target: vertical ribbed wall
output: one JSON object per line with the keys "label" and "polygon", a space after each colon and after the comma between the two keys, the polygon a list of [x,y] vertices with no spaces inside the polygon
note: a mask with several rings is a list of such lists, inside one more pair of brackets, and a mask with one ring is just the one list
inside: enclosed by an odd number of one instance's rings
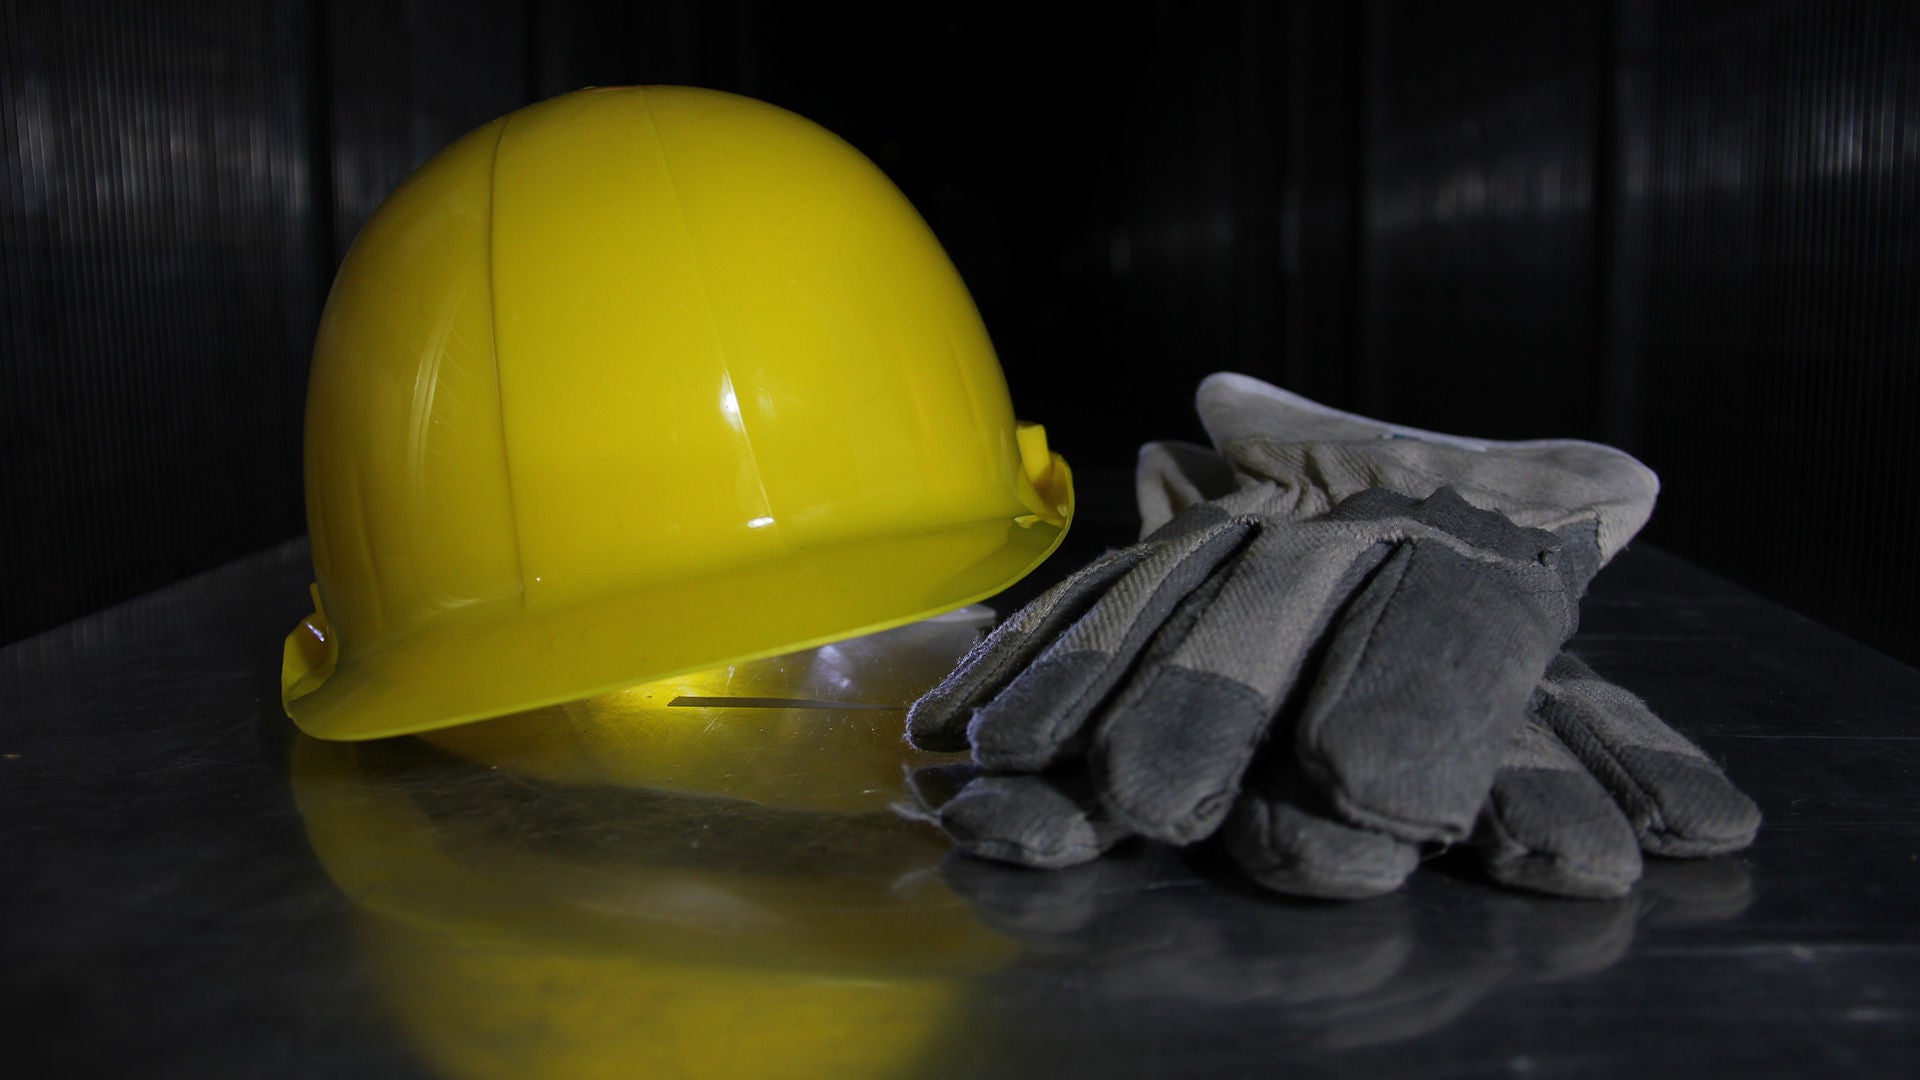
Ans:
{"label": "vertical ribbed wall", "polygon": [[7,153],[0,178],[0,267],[4,267],[4,312],[0,314],[0,568],[0,638],[11,639],[288,536],[300,523],[298,452],[306,352],[324,284],[315,248],[308,98],[311,23],[302,5],[151,1],[114,4],[8,3],[0,11],[0,115]]}
{"label": "vertical ribbed wall", "polygon": [[1901,550],[1920,523],[1911,494],[1920,478],[1920,447],[1910,419],[1920,407],[1920,5],[1886,2],[1655,2],[1555,5],[1498,0],[1453,5],[1370,5],[1361,118],[1363,170],[1357,407],[1424,426],[1504,436],[1582,435],[1625,444],[1661,472],[1666,490],[1647,537],[1907,659],[1920,658],[1920,573]]}
{"label": "vertical ribbed wall", "polygon": [[1723,6],[1631,4],[1621,27],[1620,187],[1622,328],[1636,344],[1637,443],[1665,479],[1665,504],[1654,539],[1903,657],[1920,659],[1920,572],[1908,550],[1920,520],[1914,497],[1920,478],[1920,273],[1920,7],[1886,2]]}
{"label": "vertical ribbed wall", "polygon": [[588,83],[689,81],[764,96],[843,133],[893,175],[948,246],[988,320],[1022,414],[1044,421],[1076,464],[1122,464],[1145,438],[1197,435],[1187,401],[1198,375],[1227,366],[1279,379],[1332,404],[1474,435],[1601,437],[1636,450],[1668,485],[1649,538],[1909,660],[1920,659],[1920,574],[1899,548],[1918,528],[1916,323],[1920,315],[1920,6],[1891,0],[1652,0],[1170,4],[910,6],[577,0],[0,3],[0,118],[8,151],[0,178],[0,449],[0,640],[9,640],[300,531],[298,440],[307,347],[331,271],[361,221],[409,170],[463,131],[520,103]]}
{"label": "vertical ribbed wall", "polygon": [[1595,426],[1596,347],[1594,270],[1596,10],[1506,1],[1412,6],[1375,3],[1366,96],[1361,358],[1364,410],[1430,428],[1503,437],[1589,431]]}

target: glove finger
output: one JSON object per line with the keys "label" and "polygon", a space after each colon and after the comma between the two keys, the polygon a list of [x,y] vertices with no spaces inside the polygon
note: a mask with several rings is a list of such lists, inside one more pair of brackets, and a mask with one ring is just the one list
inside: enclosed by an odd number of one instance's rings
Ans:
{"label": "glove finger", "polygon": [[1628,822],[1599,783],[1536,718],[1530,717],[1514,734],[1476,828],[1473,846],[1487,874],[1504,885],[1558,895],[1601,898],[1624,896],[1642,874],[1640,844]]}
{"label": "glove finger", "polygon": [[1239,867],[1263,887],[1288,895],[1333,899],[1357,899],[1381,895],[1398,889],[1419,863],[1419,850],[1413,845],[1376,831],[1341,822],[1314,804],[1305,779],[1289,763],[1256,769],[1253,786],[1238,802],[1221,832],[1228,854]]}
{"label": "glove finger", "polygon": [[1760,811],[1697,746],[1656,717],[1639,697],[1600,677],[1575,656],[1563,653],[1554,662],[1541,686],[1540,717],[1614,798],[1648,853],[1669,856],[1707,856],[1738,850],[1750,845],[1760,823]]}
{"label": "glove finger", "polygon": [[969,762],[957,762],[922,766],[909,769],[905,776],[905,784],[911,801],[895,806],[896,811],[918,820],[937,822],[939,811],[963,790],[967,784],[983,775],[979,767]]}
{"label": "glove finger", "polygon": [[968,652],[945,679],[911,706],[907,720],[908,740],[918,748],[936,751],[953,751],[966,749],[965,727],[975,707],[992,696],[1057,638],[1060,632],[1078,618],[1121,577],[1145,560],[1152,550],[1147,544],[1108,552],[1042,594],[999,625]]}
{"label": "glove finger", "polygon": [[994,771],[1025,772],[1045,770],[1081,747],[1085,726],[1179,603],[1240,549],[1255,526],[1243,519],[1232,519],[1190,533],[1155,540],[1150,553],[1117,581],[992,698],[975,710],[966,731],[977,761]]}
{"label": "glove finger", "polygon": [[1298,677],[1310,648],[1321,638],[1341,602],[1392,549],[1363,531],[1270,524],[1169,622],[1128,683],[1097,724],[1090,756],[1101,797],[1114,816],[1142,835],[1186,844],[1212,834],[1226,817],[1249,764]]}
{"label": "glove finger", "polygon": [[[1501,754],[1542,672],[1572,627],[1572,607],[1553,564],[1558,542],[1549,534],[1520,528],[1495,513],[1475,509],[1445,488],[1407,512],[1414,521],[1434,529],[1398,546],[1340,616],[1328,639],[1326,657],[1303,710],[1297,741],[1299,760],[1344,819],[1412,842],[1460,840],[1468,835],[1489,792]],[[1392,502],[1368,493],[1350,500],[1331,515],[1377,513]]]}
{"label": "glove finger", "polygon": [[1024,775],[984,775],[969,783],[939,810],[939,823],[962,851],[983,858],[1048,869],[1070,866],[1092,860],[1130,834],[1104,817],[1084,777]]}

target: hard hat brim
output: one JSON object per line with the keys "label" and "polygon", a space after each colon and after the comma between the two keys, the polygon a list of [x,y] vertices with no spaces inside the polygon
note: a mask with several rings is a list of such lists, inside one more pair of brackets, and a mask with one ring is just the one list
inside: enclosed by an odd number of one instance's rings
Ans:
{"label": "hard hat brim", "polygon": [[[791,550],[781,557],[693,579],[663,582],[619,595],[551,608],[516,608],[511,619],[483,615],[446,623],[369,655],[341,657],[332,670],[308,679],[284,678],[283,707],[302,731],[319,739],[355,741],[410,734],[568,701],[641,683],[804,649],[914,622],[986,599],[1024,577],[1059,547],[1072,517],[1072,489],[1065,463],[1055,456],[1057,490],[1065,493],[1065,512],[1059,521],[1033,517],[968,522],[881,537]],[[295,654],[294,639],[312,633],[305,622],[289,638],[288,656]]]}

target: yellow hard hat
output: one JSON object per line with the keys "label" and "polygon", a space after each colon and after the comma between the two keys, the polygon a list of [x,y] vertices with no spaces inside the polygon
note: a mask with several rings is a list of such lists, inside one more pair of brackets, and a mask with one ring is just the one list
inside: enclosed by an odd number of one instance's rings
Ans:
{"label": "yellow hard hat", "polygon": [[843,141],[792,113],[736,95],[673,86],[583,90],[522,109],[466,135],[409,178],[362,229],[337,276],[318,330],[308,398],[304,478],[315,569],[315,611],[286,639],[282,703],[301,729],[324,739],[361,739],[434,729],[900,625],[995,594],[1037,566],[1059,543],[1074,510],[1069,472],[1037,426],[1016,425],[1000,367],[971,298],[932,233],[884,174]]}

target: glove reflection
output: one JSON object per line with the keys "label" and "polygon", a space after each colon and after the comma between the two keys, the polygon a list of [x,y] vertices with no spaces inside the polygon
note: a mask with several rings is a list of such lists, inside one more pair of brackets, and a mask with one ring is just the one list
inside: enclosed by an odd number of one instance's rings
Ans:
{"label": "glove reflection", "polygon": [[[1251,1036],[1281,1055],[1290,1046],[1324,1049],[1377,1045],[1433,1033],[1496,994],[1602,972],[1625,956],[1640,930],[1725,920],[1745,910],[1751,892],[1746,870],[1732,859],[1654,863],[1631,896],[1597,903],[1569,903],[1477,888],[1433,874],[1414,889],[1359,903],[1282,902],[1236,885],[1231,867],[1199,866],[1184,853],[1160,844],[1141,844],[1098,861],[1042,873],[955,853],[941,867],[948,886],[971,901],[981,920],[1026,944],[1031,951],[1019,964],[990,978],[1083,988],[1095,1003],[1048,1016],[1044,1027],[1025,1034],[1054,1046],[1053,1053],[1121,1062],[1207,1051],[1206,1041],[1229,1031],[1243,1053]],[[1149,1028],[1111,1021],[1114,1015],[1155,1018]],[[1071,1022],[1082,1014],[1090,1019],[1083,1030]],[[1184,1049],[1167,1041],[1192,1039]]]}

